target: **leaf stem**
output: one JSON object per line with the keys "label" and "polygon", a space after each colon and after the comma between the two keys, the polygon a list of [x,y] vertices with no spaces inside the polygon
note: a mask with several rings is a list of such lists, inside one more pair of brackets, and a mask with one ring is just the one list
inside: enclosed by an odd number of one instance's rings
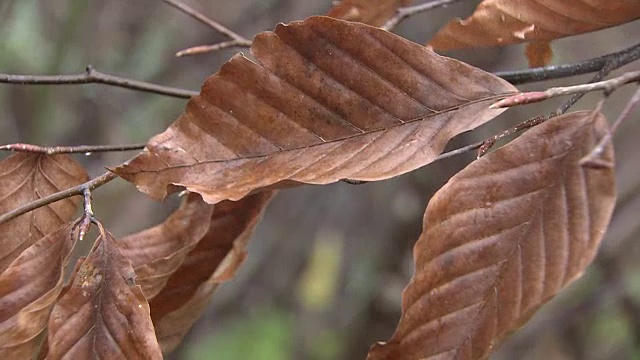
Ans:
{"label": "leaf stem", "polygon": [[91,145],[69,146],[59,146],[45,147],[32,144],[16,143],[14,144],[9,144],[0,146],[0,151],[10,151],[23,152],[47,154],[48,155],[67,153],[83,153],[87,155],[96,152],[110,152],[123,151],[140,150],[144,148],[146,144],[116,145]]}
{"label": "leaf stem", "polygon": [[422,4],[403,7],[397,9],[395,15],[386,22],[381,28],[385,30],[390,31],[395,28],[398,24],[407,18],[416,14],[434,9],[439,7],[443,7],[460,0],[435,0]]}
{"label": "leaf stem", "polygon": [[89,65],[84,74],[62,75],[30,75],[0,74],[0,83],[24,85],[67,85],[97,83],[139,91],[153,93],[173,97],[188,99],[199,94],[198,92],[189,90],[159,85],[141,81],[133,80],[103,73],[99,72]]}

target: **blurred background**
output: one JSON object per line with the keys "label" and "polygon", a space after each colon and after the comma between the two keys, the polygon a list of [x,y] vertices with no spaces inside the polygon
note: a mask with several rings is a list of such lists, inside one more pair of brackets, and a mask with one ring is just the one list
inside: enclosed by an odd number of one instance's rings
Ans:
{"label": "blurred background", "polygon": [[[270,204],[249,248],[249,256],[238,276],[217,292],[209,309],[171,359],[257,359],[261,360],[314,359],[364,359],[370,345],[389,338],[400,317],[400,294],[412,273],[412,248],[421,231],[423,212],[431,195],[476,156],[473,152],[443,161],[391,180],[361,185],[305,186],[281,192]],[[226,39],[159,0],[0,0],[0,73],[25,74],[81,74],[89,63],[101,72],[171,86],[198,90],[205,77],[213,73],[237,51],[232,49],[193,57],[175,58],[175,52],[188,47],[219,42]],[[579,280],[546,306],[496,352],[494,359],[640,359],[640,234],[640,164],[635,156],[640,155],[640,114],[636,111],[616,135],[619,199],[614,218],[597,260]],[[101,85],[25,86],[0,84],[0,144],[22,142],[46,145],[113,144],[139,143],[164,130],[181,112],[187,101]],[[325,13],[331,8],[330,0],[188,0],[184,2],[248,38],[277,24]],[[115,181],[95,192],[95,214],[117,237],[157,224],[177,206],[175,197],[161,204],[148,199],[124,181]],[[572,62],[623,49],[638,41],[640,21],[616,28],[554,41],[554,64]],[[425,43],[449,18],[469,16],[479,1],[468,0],[410,18],[394,31],[418,43]],[[479,141],[528,118],[557,109],[560,99],[513,109],[484,127],[453,139],[449,149]],[[512,47],[464,51],[448,54],[489,71],[525,69],[524,46]],[[93,176],[131,157],[131,152],[77,156]],[[633,85],[618,91],[605,103],[604,112],[612,121],[629,99]],[[592,77],[588,75],[520,87],[526,90],[581,83]],[[587,95],[574,109],[592,109],[599,94]],[[86,252],[92,243],[85,240],[75,251]],[[640,62],[615,71],[640,70]]]}

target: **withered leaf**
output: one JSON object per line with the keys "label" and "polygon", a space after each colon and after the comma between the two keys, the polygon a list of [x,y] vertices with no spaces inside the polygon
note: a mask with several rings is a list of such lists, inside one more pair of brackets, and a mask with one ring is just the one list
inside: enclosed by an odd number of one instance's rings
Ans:
{"label": "withered leaf", "polygon": [[[0,161],[0,215],[27,203],[87,181],[88,175],[81,165],[67,155],[51,155],[24,153],[17,153]],[[62,200],[37,209],[0,225],[0,273],[6,269],[20,254],[24,250],[43,237],[55,231],[71,219],[81,199],[77,197]]]}
{"label": "withered leaf", "polygon": [[442,51],[472,47],[506,45],[531,41],[548,41],[563,37],[589,32],[625,23],[640,18],[640,3],[636,0],[483,0],[470,17],[464,20],[458,19],[452,20],[437,33],[428,44],[435,50]]}
{"label": "withered leaf", "polygon": [[532,68],[536,67],[540,67],[549,65],[553,57],[553,51],[548,41],[535,41],[528,44],[525,50],[525,54],[527,58],[529,67]]}
{"label": "withered leaf", "polygon": [[159,294],[150,300],[151,314],[159,343],[164,353],[172,351],[180,342],[205,309],[218,285],[232,278],[246,257],[246,245],[261,216],[262,212],[272,196],[274,192],[266,191],[246,197],[236,202],[225,201],[215,205],[208,232],[190,253],[180,268],[173,274]]}
{"label": "withered leaf", "polygon": [[328,16],[344,20],[360,22],[374,26],[382,26],[393,16],[398,8],[410,4],[413,0],[381,0],[377,1],[363,0],[342,0],[329,11]]}
{"label": "withered leaf", "polygon": [[163,198],[168,191],[183,187],[190,191],[200,193],[209,204],[228,199],[237,200],[254,191],[299,183],[325,184],[345,178],[369,181],[385,179],[407,172],[431,162],[453,136],[476,127],[498,115],[500,111],[488,107],[495,99],[517,90],[512,85],[490,74],[455,60],[440,56],[419,45],[380,29],[357,23],[351,23],[326,17],[313,17],[304,21],[278,26],[274,32],[262,32],[254,40],[251,50],[258,64],[239,54],[224,65],[219,73],[207,78],[200,95],[189,100],[185,113],[163,133],[152,138],[143,152],[129,163],[115,169],[120,176],[135,183],[140,190],[156,198]]}
{"label": "withered leaf", "polygon": [[140,287],[135,284],[135,273],[129,262],[121,253],[116,240],[99,225],[100,233],[91,252],[84,261],[72,280],[69,288],[56,304],[50,316],[48,342],[49,349],[47,359],[161,359],[162,355],[154,334],[154,330],[149,313],[149,307]]}
{"label": "withered leaf", "polygon": [[50,312],[64,284],[64,276],[63,269],[74,242],[71,231],[73,223],[69,223],[56,231],[42,238],[19,255],[0,276],[0,359],[30,359],[36,356],[45,337]]}
{"label": "withered leaf", "polygon": [[[530,130],[509,144],[471,164],[452,178],[430,201],[425,214],[423,232],[414,249],[415,274],[403,293],[403,314],[395,333],[388,342],[374,345],[368,359],[485,359],[505,336],[528,320],[539,307],[552,298],[565,286],[580,275],[593,259],[610,220],[616,198],[613,168],[580,167],[579,162],[606,132],[606,120],[600,113],[582,111],[554,118]],[[613,147],[608,145],[602,157],[613,164]]]}
{"label": "withered leaf", "polygon": [[125,237],[118,240],[122,253],[131,263],[136,273],[136,280],[148,300],[153,298],[161,289],[172,274],[180,267],[190,251],[196,246],[198,242],[209,230],[213,206],[204,202],[198,194],[190,193],[185,198],[181,206],[164,222],[152,228]]}

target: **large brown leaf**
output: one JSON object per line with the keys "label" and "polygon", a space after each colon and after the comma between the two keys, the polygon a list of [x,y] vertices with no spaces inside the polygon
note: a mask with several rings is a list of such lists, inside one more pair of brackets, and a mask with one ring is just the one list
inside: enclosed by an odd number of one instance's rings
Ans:
{"label": "large brown leaf", "polygon": [[[452,178],[430,201],[424,219],[424,230],[414,249],[415,274],[403,294],[403,314],[395,333],[389,342],[374,345],[368,359],[478,359],[487,357],[506,335],[529,319],[537,309],[571,281],[577,278],[592,261],[610,220],[615,201],[614,169],[582,167],[579,162],[606,132],[606,121],[600,113],[575,112],[550,120],[527,132],[509,144],[471,164]],[[603,155],[604,161],[613,163],[613,147],[608,145]]]}
{"label": "large brown leaf", "polygon": [[385,24],[395,13],[398,8],[410,4],[413,0],[380,0],[376,1],[366,0],[342,0],[331,9],[327,15],[336,18],[351,21],[355,21],[375,26],[380,26]]}
{"label": "large brown leaf", "polygon": [[[59,191],[85,182],[89,177],[80,164],[67,155],[52,155],[17,153],[0,161],[0,214],[5,213],[27,203]],[[37,209],[0,225],[0,273],[6,269],[12,261],[18,257],[21,252],[46,235],[58,229],[65,223],[70,221],[80,201],[79,196],[62,200]]]}
{"label": "large brown leaf", "polygon": [[30,359],[35,357],[38,353],[45,336],[50,312],[63,286],[63,269],[74,242],[71,231],[72,222],[41,239],[20,254],[0,276],[0,359]]}
{"label": "large brown leaf", "polygon": [[458,19],[453,20],[440,30],[428,44],[435,50],[442,51],[472,47],[504,45],[532,41],[548,41],[559,38],[593,31],[622,24],[640,18],[640,2],[636,0],[484,0],[470,17],[464,20]]}
{"label": "large brown leaf", "polygon": [[324,17],[313,17],[304,21],[278,26],[275,31],[258,34],[251,49],[259,64],[239,55],[227,62],[218,73],[207,79],[200,94],[189,101],[185,113],[163,133],[152,138],[143,152],[127,164],[114,170],[121,176],[137,185],[140,190],[156,198],[163,198],[168,191],[180,186],[201,194],[206,202],[215,203],[225,199],[238,200],[254,190],[298,183],[326,184],[344,178],[369,181],[389,178],[412,170],[431,162],[442,150],[451,137],[476,127],[500,114],[488,106],[498,98],[517,89],[506,82],[490,74],[455,60],[440,56],[419,45],[377,28]]}
{"label": "large brown leaf", "polygon": [[47,359],[161,359],[162,355],[154,334],[154,330],[149,313],[149,307],[140,287],[135,284],[135,273],[129,262],[121,253],[116,240],[100,226],[100,234],[91,252],[84,261],[72,280],[71,285],[55,306],[50,316],[48,343],[49,349]]}
{"label": "large brown leaf", "polygon": [[185,197],[181,206],[164,222],[152,228],[124,237],[118,241],[123,255],[130,261],[136,273],[136,280],[148,300],[153,298],[165,284],[168,279],[182,264],[188,254],[197,244],[209,230],[213,206],[204,202],[198,194],[191,193]]}
{"label": "large brown leaf", "polygon": [[272,196],[272,192],[267,191],[249,196],[237,202],[227,201],[216,204],[212,215],[209,231],[189,254],[181,267],[174,273],[160,293],[150,301],[151,314],[155,327],[158,340],[164,353],[168,353],[176,347],[205,309],[218,285],[232,278],[246,257],[246,245],[266,205]]}

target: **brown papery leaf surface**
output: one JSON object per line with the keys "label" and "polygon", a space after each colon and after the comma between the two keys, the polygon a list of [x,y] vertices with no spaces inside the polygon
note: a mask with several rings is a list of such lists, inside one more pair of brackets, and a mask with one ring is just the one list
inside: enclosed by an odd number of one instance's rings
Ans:
{"label": "brown papery leaf surface", "polygon": [[593,31],[622,24],[640,18],[640,2],[636,0],[483,0],[470,17],[464,20],[458,19],[453,20],[443,27],[432,39],[428,45],[437,51],[443,51],[466,48],[505,45],[534,41],[549,41],[559,38]]}
{"label": "brown papery leaf surface", "polygon": [[237,202],[225,201],[215,205],[208,231],[198,244],[190,253],[180,268],[174,273],[160,293],[150,300],[151,312],[158,340],[164,353],[170,352],[178,345],[194,323],[202,315],[215,290],[220,284],[233,278],[246,256],[246,246],[267,204],[273,195],[273,192],[267,191],[249,196]]}
{"label": "brown papery leaf surface", "polygon": [[553,51],[549,42],[547,41],[535,41],[527,44],[525,51],[525,55],[528,61],[528,65],[530,68],[541,67],[546,66],[550,64],[553,57]]}
{"label": "brown papery leaf surface", "polygon": [[184,197],[181,207],[162,223],[152,228],[130,235],[118,240],[122,253],[131,263],[137,275],[136,282],[141,287],[147,299],[153,298],[164,286],[169,278],[182,264],[189,253],[198,243],[209,230],[213,206],[204,202],[198,194],[191,193]]}
{"label": "brown papery leaf surface", "polygon": [[63,279],[64,275],[63,270],[74,243],[71,230],[73,223],[69,223],[56,231],[42,238],[23,252],[9,266],[0,276],[0,359],[30,359],[35,357],[39,352],[41,344],[45,337],[50,313],[64,284]]}
{"label": "brown papery leaf surface", "polygon": [[432,161],[453,136],[476,127],[498,115],[502,110],[488,108],[495,99],[516,91],[512,85],[490,74],[453,59],[440,56],[415,43],[374,27],[323,17],[313,17],[303,21],[277,26],[275,32],[264,32],[255,37],[251,50],[258,64],[239,54],[225,64],[218,73],[207,79],[200,94],[189,101],[185,113],[163,133],[152,138],[143,152],[132,161],[114,170],[122,177],[136,184],[139,189],[155,198],[164,198],[169,190],[183,188],[201,194],[206,202],[215,203],[226,199],[237,200],[256,190],[291,185],[297,183],[326,184],[345,178],[368,181],[387,179],[415,169]]}
{"label": "brown papery leaf surface", "polygon": [[333,6],[327,15],[339,19],[364,23],[374,26],[382,26],[393,16],[398,8],[409,5],[413,0],[380,0],[376,1],[366,0],[344,0]]}
{"label": "brown papery leaf surface", "polygon": [[[20,206],[57,192],[80,184],[88,180],[88,175],[81,165],[65,154],[51,155],[24,153],[17,153],[0,161],[0,215]],[[0,273],[4,271],[20,254],[24,250],[45,236],[57,230],[67,222],[71,221],[75,211],[81,199],[79,196],[62,200],[37,209],[0,225]]]}
{"label": "brown papery leaf surface", "polygon": [[135,284],[135,273],[129,262],[122,254],[115,239],[99,225],[100,233],[91,252],[86,258],[71,281],[71,286],[59,300],[52,311],[49,323],[48,350],[47,359],[162,359],[162,355],[154,334],[154,330],[149,313],[149,306],[139,286]]}
{"label": "brown papery leaf surface", "polygon": [[[606,119],[601,114],[583,111],[572,113],[554,118],[530,130],[509,144],[472,163],[456,175],[430,199],[425,215],[423,233],[414,247],[415,274],[403,293],[403,313],[395,333],[390,340],[373,346],[368,359],[485,359],[509,333],[527,321],[540,306],[552,298],[571,281],[579,277],[593,259],[610,220],[616,197],[613,167],[580,167],[579,160],[591,151],[597,142],[607,131]],[[603,155],[603,161],[613,164],[613,148],[609,144]]]}

